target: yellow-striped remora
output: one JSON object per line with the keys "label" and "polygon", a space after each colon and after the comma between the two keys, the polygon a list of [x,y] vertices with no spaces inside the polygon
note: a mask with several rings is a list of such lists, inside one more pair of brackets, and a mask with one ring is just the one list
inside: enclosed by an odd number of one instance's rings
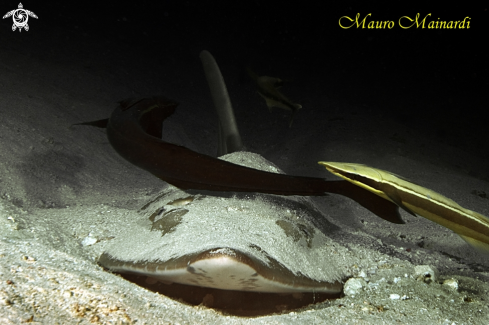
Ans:
{"label": "yellow-striped remora", "polygon": [[489,218],[476,212],[464,208],[452,200],[438,193],[405,180],[391,173],[364,165],[352,163],[326,162],[319,162],[319,164],[324,165],[328,171],[387,200],[391,201],[412,215],[419,215],[452,230],[462,237],[466,242],[480,251],[489,253]]}

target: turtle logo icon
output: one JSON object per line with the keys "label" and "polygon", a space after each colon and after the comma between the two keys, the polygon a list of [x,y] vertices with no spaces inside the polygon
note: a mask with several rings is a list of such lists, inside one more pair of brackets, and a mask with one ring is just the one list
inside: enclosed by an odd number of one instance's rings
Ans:
{"label": "turtle logo icon", "polygon": [[13,17],[13,20],[12,31],[15,31],[17,27],[18,28],[20,33],[23,27],[27,32],[29,29],[29,27],[27,23],[28,22],[28,18],[29,16],[37,19],[39,17],[36,15],[31,11],[23,9],[23,7],[22,3],[19,3],[18,8],[10,11],[3,16],[3,19],[7,18],[11,16]]}

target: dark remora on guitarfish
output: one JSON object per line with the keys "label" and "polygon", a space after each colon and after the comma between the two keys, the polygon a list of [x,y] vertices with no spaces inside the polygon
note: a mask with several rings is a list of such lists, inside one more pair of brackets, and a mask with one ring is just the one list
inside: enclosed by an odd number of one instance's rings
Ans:
{"label": "dark remora on guitarfish", "polygon": [[276,174],[241,166],[193,151],[185,147],[169,143],[161,140],[163,121],[174,112],[178,104],[173,101],[163,97],[154,97],[137,100],[125,100],[120,102],[120,106],[114,110],[107,125],[107,136],[113,148],[124,158],[135,165],[151,173],[157,177],[181,189],[195,189],[217,191],[253,192],[283,195],[323,196],[327,193],[335,193],[351,198],[378,216],[391,222],[402,223],[397,206],[391,202],[346,181],[327,181],[321,178],[306,177]]}

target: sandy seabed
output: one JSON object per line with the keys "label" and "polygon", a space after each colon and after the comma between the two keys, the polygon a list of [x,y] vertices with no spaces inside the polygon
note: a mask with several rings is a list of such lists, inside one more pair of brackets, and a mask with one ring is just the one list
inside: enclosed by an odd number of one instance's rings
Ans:
{"label": "sandy seabed", "polygon": [[[109,145],[104,130],[88,127],[70,127],[75,123],[106,118],[116,106],[116,101],[129,97],[163,95],[181,102],[174,116],[165,123],[165,139],[209,155],[216,153],[217,124],[198,54],[204,48],[180,49],[182,56],[171,55],[172,48],[158,57],[146,57],[144,62],[134,59],[138,51],[129,49],[121,58],[106,50],[107,44],[79,44],[79,50],[69,56],[62,49],[39,51],[23,48],[18,35],[7,30],[0,33],[9,45],[0,51],[0,324],[13,324],[25,322],[47,324],[315,324],[489,324],[489,262],[451,231],[420,217],[416,218],[402,212],[405,225],[389,224],[348,199],[334,195],[312,199],[327,221],[342,230],[331,237],[358,261],[348,269],[350,276],[360,278],[361,289],[350,291],[343,297],[284,312],[279,305],[275,314],[249,318],[226,315],[205,305],[191,306],[150,291],[102,269],[95,261],[111,241],[139,220],[137,210],[168,185],[122,159]],[[373,107],[357,106],[329,98],[319,86],[294,84],[294,93],[307,92],[307,98],[289,130],[287,112],[277,109],[270,113],[249,85],[238,82],[232,74],[236,67],[220,63],[231,96],[246,149],[261,155],[289,174],[333,178],[316,161],[340,161],[362,163],[399,174],[414,182],[443,194],[467,208],[489,216],[487,160],[466,151],[459,145],[425,132],[419,132],[409,124],[379,113]],[[439,271],[436,279],[422,281],[414,270],[422,264]],[[213,52],[218,64],[225,53]],[[452,278],[459,288],[442,283]]]}

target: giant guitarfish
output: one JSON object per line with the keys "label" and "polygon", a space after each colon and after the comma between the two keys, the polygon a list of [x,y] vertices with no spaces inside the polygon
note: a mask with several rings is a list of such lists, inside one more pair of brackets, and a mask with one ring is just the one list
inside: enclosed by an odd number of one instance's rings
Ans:
{"label": "giant guitarfish", "polygon": [[[305,292],[337,293],[342,291],[342,283],[349,267],[359,262],[346,249],[324,234],[336,226],[316,226],[318,219],[324,225],[323,215],[314,206],[309,197],[287,197],[255,193],[226,195],[222,193],[218,196],[200,192],[192,195],[175,187],[171,186],[165,189],[139,211],[141,219],[127,231],[116,238],[100,257],[99,264],[115,272],[142,274],[166,283],[170,282],[229,290],[284,293]],[[221,158],[275,173],[281,171],[256,153],[236,152]]]}
{"label": "giant guitarfish", "polygon": [[[164,120],[174,112],[177,103],[162,97],[122,100],[109,119],[79,124],[107,127],[107,136],[112,147],[125,159],[176,187],[171,187],[141,211],[145,221],[114,241],[110,248],[101,255],[99,264],[113,271],[144,274],[162,281],[231,290],[270,292],[310,292],[339,293],[342,289],[341,281],[345,275],[338,266],[345,261],[333,242],[314,226],[313,219],[321,217],[320,213],[312,208],[314,204],[298,204],[293,196],[322,196],[329,192],[350,197],[381,217],[399,223],[400,216],[396,205],[346,181],[327,181],[321,178],[294,176],[278,173],[278,168],[264,168],[269,162],[253,165],[262,158],[250,157],[251,153],[237,152],[230,155],[239,155],[241,164],[251,163],[252,168],[198,153],[187,148],[166,142],[161,139]],[[171,203],[176,200],[189,201],[184,189],[215,191],[264,193],[244,198],[223,198],[212,196],[200,196],[185,208],[174,209]],[[222,204],[225,199],[228,209],[211,210]],[[282,199],[264,194],[273,194],[290,196]]]}
{"label": "giant guitarfish", "polygon": [[[308,221],[307,215],[318,213],[305,206],[301,217],[291,211],[296,210],[293,196],[278,202],[268,197],[256,194],[243,200],[229,199],[230,209],[240,211],[231,218],[223,211],[206,215],[201,214],[205,208],[218,206],[220,198],[210,197],[195,201],[185,209],[170,209],[169,198],[178,196],[185,201],[183,189],[191,189],[215,191],[248,192],[294,196],[322,196],[329,192],[350,197],[377,215],[393,222],[401,222],[396,205],[346,181],[327,181],[321,178],[291,176],[277,173],[277,169],[265,171],[214,158],[161,140],[163,121],[175,111],[177,103],[163,97],[122,100],[109,119],[79,124],[106,127],[110,144],[125,159],[180,189],[170,187],[170,191],[153,202],[145,225],[140,229],[131,229],[100,257],[99,263],[113,271],[143,273],[165,281],[228,289],[273,292],[340,292],[342,275],[338,268],[338,261],[333,258],[324,258],[334,245]],[[227,143],[223,150],[240,147],[239,134],[236,127],[229,129],[231,104],[226,96],[213,96],[220,119],[220,146],[230,137],[239,137]],[[209,52],[203,51],[201,56],[212,92],[227,92],[218,68]],[[229,231],[234,227],[240,231],[236,232]],[[201,240],[210,236],[211,241]],[[183,236],[186,240],[174,240]],[[275,234],[266,236],[269,231]]]}
{"label": "giant guitarfish", "polygon": [[[216,198],[208,198],[192,205],[206,204],[193,212],[189,208],[176,211],[167,208],[171,195],[158,200],[159,207],[152,207],[146,225],[140,229],[131,229],[100,257],[99,263],[113,271],[143,273],[164,281],[227,289],[273,292],[340,292],[342,274],[337,272],[337,262],[325,257],[332,242],[306,220],[314,218],[300,218],[287,212],[292,210],[283,207],[294,203],[294,198],[289,198],[279,204],[275,201],[270,202],[275,212],[269,211],[258,200],[272,200],[258,195],[253,200],[249,198],[231,203],[234,209],[244,209],[231,219],[223,210],[206,215],[201,212],[206,207],[217,207]],[[121,102],[108,121],[91,123],[98,126],[106,125],[108,138],[113,148],[123,157],[132,163],[180,189],[177,196],[184,197],[183,189],[235,192],[250,192],[291,196],[324,196],[327,192],[340,194],[351,198],[381,217],[394,222],[400,221],[397,205],[346,181],[328,181],[318,178],[285,175],[280,173],[252,168],[202,154],[161,140],[163,120],[173,113],[178,104],[163,97],[136,100],[126,100]],[[279,234],[267,239],[264,233],[253,236],[259,229],[270,229]],[[218,229],[227,233],[230,228],[237,229],[228,236],[221,233]],[[304,214],[320,214],[302,207]],[[154,219],[162,213],[162,221]],[[214,240],[207,241],[201,239],[210,237]],[[188,239],[184,242],[179,236],[183,236]],[[251,162],[257,159],[243,159]]]}

